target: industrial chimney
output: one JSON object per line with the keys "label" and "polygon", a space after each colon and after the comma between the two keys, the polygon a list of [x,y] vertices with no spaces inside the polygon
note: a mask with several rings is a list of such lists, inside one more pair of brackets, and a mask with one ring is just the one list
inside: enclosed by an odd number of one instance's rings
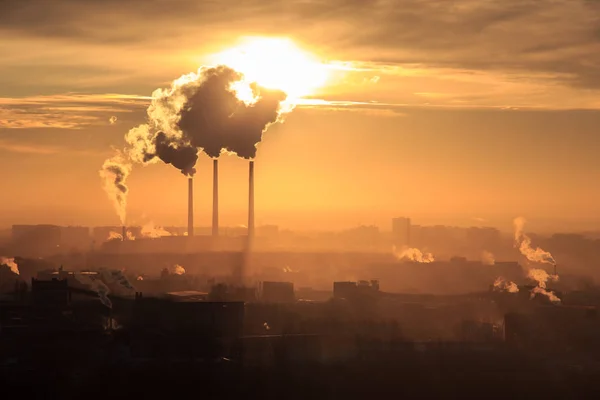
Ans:
{"label": "industrial chimney", "polygon": [[254,238],[254,227],[255,229],[254,222],[254,161],[250,159],[249,164],[249,188],[248,223],[248,238]]}
{"label": "industrial chimney", "polygon": [[188,235],[189,237],[194,236],[194,229],[193,206],[193,178],[189,176],[188,183]]}
{"label": "industrial chimney", "polygon": [[214,159],[213,162],[213,204],[212,227],[212,235],[216,237],[219,235],[219,228],[218,205],[218,159]]}
{"label": "industrial chimney", "polygon": [[123,225],[122,228],[122,241],[125,241],[127,238],[127,234],[126,236],[127,230],[127,229],[125,225]]}

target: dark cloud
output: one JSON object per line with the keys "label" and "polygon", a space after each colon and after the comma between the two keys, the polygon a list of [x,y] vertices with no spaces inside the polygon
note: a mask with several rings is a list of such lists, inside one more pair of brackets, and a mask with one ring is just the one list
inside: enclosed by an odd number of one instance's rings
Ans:
{"label": "dark cloud", "polygon": [[576,87],[600,88],[600,77],[597,72],[600,62],[600,2],[589,0],[407,0],[400,2],[392,0],[292,0],[284,2],[269,0],[232,1],[118,0],[93,1],[89,0],[14,0],[2,2],[0,17],[0,33],[33,37],[56,38],[78,42],[130,46],[142,44],[156,48],[185,40],[188,47],[195,38],[225,34],[231,37],[248,33],[288,35],[323,49],[327,56],[342,59],[400,64],[410,62],[436,67],[565,74],[572,76],[557,78],[563,83]]}

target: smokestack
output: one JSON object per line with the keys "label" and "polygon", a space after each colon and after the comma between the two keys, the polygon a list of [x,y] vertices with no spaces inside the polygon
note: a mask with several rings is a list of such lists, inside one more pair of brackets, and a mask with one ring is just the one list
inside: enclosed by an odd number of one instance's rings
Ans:
{"label": "smokestack", "polygon": [[212,227],[212,236],[219,236],[219,229],[218,206],[218,159],[214,159],[213,162],[213,204]]}
{"label": "smokestack", "polygon": [[194,231],[193,204],[193,178],[189,176],[188,183],[188,235],[189,237],[194,236]]}
{"label": "smokestack", "polygon": [[127,230],[125,225],[123,226],[122,227],[122,241],[125,241],[127,238],[127,234],[126,236]]}
{"label": "smokestack", "polygon": [[254,235],[254,164],[253,160],[249,160],[249,188],[248,223],[248,237],[253,239]]}

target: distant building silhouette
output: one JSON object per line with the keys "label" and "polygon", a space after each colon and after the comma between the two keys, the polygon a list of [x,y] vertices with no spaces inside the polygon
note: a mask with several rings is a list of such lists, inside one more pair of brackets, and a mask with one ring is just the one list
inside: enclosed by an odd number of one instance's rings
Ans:
{"label": "distant building silhouette", "polygon": [[392,219],[392,230],[393,244],[397,247],[410,246],[411,221],[410,218],[399,217]]}

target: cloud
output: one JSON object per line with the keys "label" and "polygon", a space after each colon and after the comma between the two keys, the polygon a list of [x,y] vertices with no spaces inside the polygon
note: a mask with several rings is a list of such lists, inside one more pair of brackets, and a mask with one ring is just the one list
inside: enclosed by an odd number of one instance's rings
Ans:
{"label": "cloud", "polygon": [[61,148],[53,146],[49,146],[37,145],[18,143],[2,140],[0,138],[0,151],[23,154],[48,155],[59,153],[61,150]]}
{"label": "cloud", "polygon": [[47,144],[26,142],[20,141],[16,138],[12,140],[4,139],[0,139],[0,152],[20,154],[29,154],[42,156],[46,155],[49,156],[60,154],[67,154],[70,156],[99,156],[106,155],[106,151],[102,150],[85,149],[62,146],[63,145],[53,145]]}
{"label": "cloud", "polygon": [[[9,39],[0,44],[0,85],[11,95],[29,93],[40,87],[50,93],[72,90],[100,93],[110,91],[149,93],[155,87],[165,86],[165,80],[203,64],[203,55],[223,50],[245,34],[288,36],[332,63],[339,80],[318,95],[330,100],[374,100],[385,103],[432,107],[523,109],[600,109],[600,2],[588,0],[456,0],[404,0],[400,8],[395,0],[289,0],[284,8],[275,0],[230,1],[226,9],[218,2],[178,1],[174,8],[171,0],[142,1],[30,0],[26,2],[7,2],[0,17],[0,34]],[[209,34],[212,40],[199,43],[197,38]]]}
{"label": "cloud", "polygon": [[[444,67],[460,69],[545,72],[567,75],[565,85],[600,88],[599,61],[600,2],[588,0],[461,0],[450,2],[446,0],[405,0],[400,7],[395,0],[337,0],[321,1],[289,0],[284,8],[275,0],[231,1],[226,9],[218,2],[179,1],[175,8],[169,0],[144,1],[140,0],[122,1],[30,0],[26,2],[5,2],[0,19],[1,32],[16,38],[39,38],[98,46],[120,47],[135,51],[149,43],[154,43],[154,50],[169,46],[177,39],[183,50],[197,48],[197,35],[205,32],[220,33],[212,40],[217,41],[249,32],[270,35],[289,35],[308,43],[314,43],[335,58],[362,61],[377,61],[392,64],[420,63],[433,67]],[[278,24],[266,23],[276,19],[282,23]]]}
{"label": "cloud", "polygon": [[18,98],[0,98],[0,129],[52,128],[63,129],[77,129],[96,124],[104,124],[112,113],[127,113],[139,109],[143,109],[144,104],[148,102],[147,98],[136,96],[109,94],[88,95],[76,94],[60,94],[49,96],[37,96]]}

